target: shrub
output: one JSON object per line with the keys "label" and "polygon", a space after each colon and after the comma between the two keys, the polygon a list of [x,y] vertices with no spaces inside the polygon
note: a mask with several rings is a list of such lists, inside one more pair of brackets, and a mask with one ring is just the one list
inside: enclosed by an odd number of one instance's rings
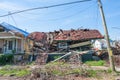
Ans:
{"label": "shrub", "polygon": [[9,64],[13,62],[13,58],[14,58],[13,54],[0,54],[0,65],[4,65]]}

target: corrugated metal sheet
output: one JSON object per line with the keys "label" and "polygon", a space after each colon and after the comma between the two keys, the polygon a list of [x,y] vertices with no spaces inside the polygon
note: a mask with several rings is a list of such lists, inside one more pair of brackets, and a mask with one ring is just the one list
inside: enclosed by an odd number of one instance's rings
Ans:
{"label": "corrugated metal sheet", "polygon": [[30,34],[29,33],[23,30],[16,27],[5,22],[4,22],[0,24],[0,26],[4,28],[5,30],[9,31],[13,31],[18,32],[22,34],[26,37]]}

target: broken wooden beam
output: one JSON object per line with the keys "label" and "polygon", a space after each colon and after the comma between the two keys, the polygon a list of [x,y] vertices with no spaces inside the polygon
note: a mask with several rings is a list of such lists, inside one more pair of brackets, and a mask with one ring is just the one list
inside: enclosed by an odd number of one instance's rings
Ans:
{"label": "broken wooden beam", "polygon": [[85,41],[87,42],[82,42],[70,45],[69,48],[73,48],[83,46],[91,44],[91,42],[89,41]]}
{"label": "broken wooden beam", "polygon": [[70,52],[66,54],[52,61],[53,62],[55,62],[59,60],[68,56],[72,54],[72,52]]}

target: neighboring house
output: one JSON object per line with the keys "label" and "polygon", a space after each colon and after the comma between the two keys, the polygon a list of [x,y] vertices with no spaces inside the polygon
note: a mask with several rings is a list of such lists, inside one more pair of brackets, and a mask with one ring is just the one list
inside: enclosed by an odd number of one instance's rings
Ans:
{"label": "neighboring house", "polygon": [[110,43],[111,47],[116,47],[116,41],[110,39]]}
{"label": "neighboring house", "polygon": [[29,33],[25,31],[14,26],[4,22],[0,24],[0,53],[23,53],[26,49],[25,50],[26,46],[26,40],[27,42],[26,37],[27,37]]}
{"label": "neighboring house", "polygon": [[[96,50],[100,50],[107,49],[107,43],[105,39],[97,39],[99,40],[95,40],[93,44],[93,46]],[[111,40],[110,39],[110,43],[111,47],[115,47],[115,42]]]}

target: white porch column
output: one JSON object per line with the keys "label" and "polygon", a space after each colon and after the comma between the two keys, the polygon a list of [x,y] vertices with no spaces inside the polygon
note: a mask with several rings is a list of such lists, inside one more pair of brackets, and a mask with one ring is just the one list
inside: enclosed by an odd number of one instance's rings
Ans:
{"label": "white porch column", "polygon": [[24,43],[25,45],[24,40],[22,37],[21,42],[21,52],[24,52]]}
{"label": "white porch column", "polygon": [[2,41],[4,42],[3,53],[5,53],[5,47],[6,49],[5,43],[5,39]]}
{"label": "white porch column", "polygon": [[12,43],[13,47],[12,45],[12,50],[16,49],[15,48],[15,39],[12,39]]}
{"label": "white porch column", "polygon": [[16,49],[15,47],[17,53],[18,43],[17,45],[18,41],[16,38]]}

